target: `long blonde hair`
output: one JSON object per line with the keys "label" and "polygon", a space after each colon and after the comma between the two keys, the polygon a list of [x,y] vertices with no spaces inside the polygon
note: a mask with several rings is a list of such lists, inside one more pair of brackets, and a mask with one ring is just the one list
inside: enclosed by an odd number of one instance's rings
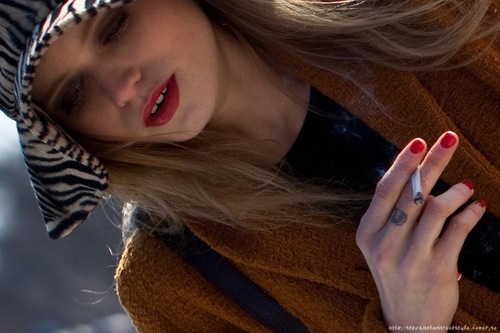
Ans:
{"label": "long blonde hair", "polygon": [[423,71],[441,69],[464,64],[468,61],[463,59],[459,63],[449,64],[462,46],[498,33],[500,28],[499,7],[498,1],[482,0],[381,0],[377,1],[357,0],[273,0],[269,1],[255,0],[246,1],[228,0],[205,0],[228,25],[232,26],[254,45],[269,46],[284,50],[312,65],[326,69],[332,68],[333,59],[346,58],[362,59],[395,69]]}
{"label": "long blonde hair", "polygon": [[[124,202],[132,202],[148,213],[151,225],[172,231],[179,230],[185,221],[196,221],[220,223],[236,227],[253,228],[266,228],[289,223],[322,223],[321,215],[346,220],[354,220],[353,212],[359,211],[356,206],[368,196],[348,193],[335,193],[288,176],[282,165],[269,166],[255,142],[243,142],[241,138],[229,138],[217,133],[206,132],[185,143],[142,142],[112,143],[81,137],[77,138],[84,147],[103,161],[110,175],[110,193]],[[240,38],[256,48],[265,59],[273,58],[262,51],[269,47],[281,49],[313,65],[326,70],[338,70],[330,65],[334,59],[349,57],[360,59],[403,70],[431,70],[445,68],[464,45],[498,33],[500,24],[487,14],[494,11],[488,0],[371,1],[359,0],[317,1],[293,0],[207,0],[199,3],[215,23],[228,27]]]}

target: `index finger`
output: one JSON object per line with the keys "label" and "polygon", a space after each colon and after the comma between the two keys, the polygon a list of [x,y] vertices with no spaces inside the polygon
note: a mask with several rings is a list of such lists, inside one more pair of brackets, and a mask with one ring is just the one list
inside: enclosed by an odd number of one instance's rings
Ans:
{"label": "index finger", "polygon": [[442,173],[450,161],[458,146],[459,138],[454,132],[448,131],[443,134],[431,148],[421,164],[421,173],[422,189],[425,200],[440,177]]}
{"label": "index finger", "polygon": [[358,233],[365,232],[369,234],[377,232],[385,226],[397,202],[400,198],[401,194],[408,182],[411,175],[418,166],[424,155],[426,146],[425,142],[421,138],[416,138],[409,143],[400,153],[392,165],[379,182],[369,207],[360,222],[358,229]]}
{"label": "index finger", "polygon": [[[418,141],[423,142],[421,139],[415,139],[402,151],[394,163],[379,183],[371,203],[366,213],[360,223],[360,227],[366,232],[377,232],[385,226],[391,215],[396,204],[400,200],[407,198],[409,204],[414,205],[411,195],[412,191],[409,179],[418,166],[419,162],[422,160],[423,150],[416,153],[415,147]],[[431,148],[421,164],[422,186],[422,191],[425,199],[428,196],[431,190],[450,161],[458,145],[458,136],[454,133],[449,131],[442,134],[436,142]]]}

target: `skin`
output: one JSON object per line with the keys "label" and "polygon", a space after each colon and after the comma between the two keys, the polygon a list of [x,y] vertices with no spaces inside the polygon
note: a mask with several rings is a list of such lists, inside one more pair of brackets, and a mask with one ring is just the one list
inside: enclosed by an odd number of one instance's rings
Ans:
{"label": "skin", "polygon": [[[456,184],[444,193],[436,197],[429,196],[430,191],[451,159],[458,145],[458,138],[453,132],[447,132],[456,138],[456,143],[448,148],[441,147],[440,141],[445,134],[433,145],[427,154],[424,150],[416,154],[409,149],[413,142],[423,140],[415,139],[404,149],[378,185],[372,202],[360,223],[356,237],[357,243],[369,265],[380,295],[384,317],[387,325],[428,325],[445,327],[450,324],[458,305],[458,295],[457,268],[458,256],[467,235],[485,212],[485,208],[477,202],[470,204],[453,216],[443,234],[439,236],[446,220],[471,198],[473,191],[463,183]],[[420,163],[422,163],[423,192],[427,203],[421,207],[413,203],[410,176]]]}
{"label": "skin", "polygon": [[[203,130],[213,130],[252,139],[267,141],[278,160],[288,151],[302,125],[308,104],[300,101],[308,101],[309,86],[285,71],[274,74],[263,69],[234,37],[213,26],[205,14],[193,1],[179,0],[158,1],[154,0],[140,0],[110,13],[99,15],[69,29],[49,47],[37,68],[33,86],[33,100],[63,126],[87,135],[102,138],[124,138],[153,136],[157,139],[176,142],[188,140],[196,136]],[[174,117],[165,125],[158,127],[146,127],[143,120],[143,111],[153,91],[169,78],[175,74],[179,88],[180,102]],[[79,103],[69,112],[56,101],[62,97],[76,94]],[[124,24],[120,24],[123,9],[128,16]]]}
{"label": "skin", "polygon": [[[277,163],[289,149],[300,131],[307,109],[307,104],[296,101],[308,101],[309,86],[284,70],[274,72],[266,71],[233,36],[215,27],[191,0],[142,0],[126,6],[129,16],[117,39],[103,43],[123,16],[114,14],[98,16],[65,32],[46,52],[37,69],[33,87],[33,100],[62,126],[87,135],[102,138],[153,138],[168,141],[188,141],[205,129],[262,141],[265,149],[270,153],[269,163]],[[473,191],[460,183],[436,198],[428,197],[428,193],[450,160],[458,143],[446,149],[436,143],[427,154],[423,151],[416,154],[406,147],[378,186],[371,205],[360,223],[356,240],[368,263],[379,291],[385,320],[388,325],[449,325],[458,305],[458,285],[456,279],[458,254],[467,234],[486,210],[478,204],[471,204],[455,216],[442,236],[438,237],[446,219],[471,197]],[[145,127],[142,111],[152,92],[173,74],[177,75],[180,97],[179,106],[173,118],[167,124],[157,127]],[[409,179],[412,173],[422,161],[423,192],[428,201],[424,206],[413,204]],[[75,93],[75,81],[84,92],[84,99],[70,112],[61,108],[57,101],[61,95]]]}

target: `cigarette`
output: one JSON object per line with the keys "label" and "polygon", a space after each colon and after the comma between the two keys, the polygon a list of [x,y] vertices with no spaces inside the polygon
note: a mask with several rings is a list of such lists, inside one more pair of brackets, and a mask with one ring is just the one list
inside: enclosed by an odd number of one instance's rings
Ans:
{"label": "cigarette", "polygon": [[423,205],[425,201],[423,197],[421,181],[421,174],[420,169],[421,171],[421,166],[419,165],[416,170],[411,177],[412,188],[413,196],[414,203],[417,205]]}

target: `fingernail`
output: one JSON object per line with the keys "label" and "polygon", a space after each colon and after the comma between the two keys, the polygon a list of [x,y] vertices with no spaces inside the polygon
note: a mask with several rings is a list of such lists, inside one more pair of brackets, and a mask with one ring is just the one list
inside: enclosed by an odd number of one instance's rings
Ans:
{"label": "fingernail", "polygon": [[461,277],[462,279],[462,274],[459,272],[457,272],[457,281],[460,281]]}
{"label": "fingernail", "polygon": [[456,142],[457,141],[455,136],[449,132],[447,132],[442,138],[440,142],[441,146],[444,148],[449,148],[453,146]]}
{"label": "fingernail", "polygon": [[486,207],[486,201],[483,199],[479,199],[481,200],[476,201],[476,205],[477,204],[481,207],[483,208]]}
{"label": "fingernail", "polygon": [[475,186],[475,184],[470,180],[466,180],[462,182],[464,183],[463,184],[469,188],[471,190],[473,190]]}
{"label": "fingernail", "polygon": [[410,151],[414,154],[418,154],[424,150],[425,144],[420,140],[416,140],[411,144],[410,149]]}

